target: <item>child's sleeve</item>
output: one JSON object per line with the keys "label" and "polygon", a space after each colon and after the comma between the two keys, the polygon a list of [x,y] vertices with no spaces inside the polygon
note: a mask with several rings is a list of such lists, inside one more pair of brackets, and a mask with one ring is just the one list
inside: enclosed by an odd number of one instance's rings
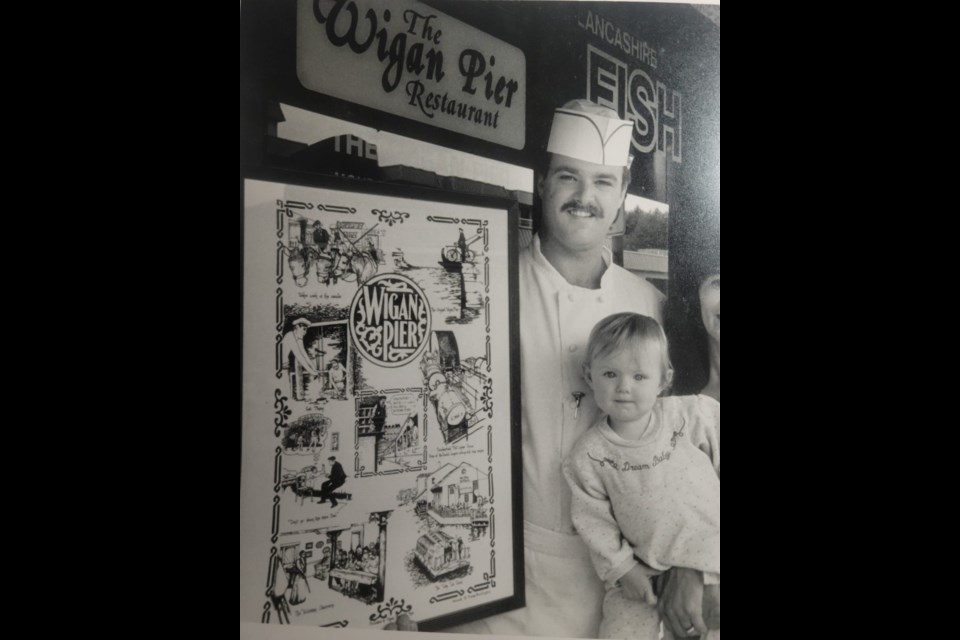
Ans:
{"label": "child's sleeve", "polygon": [[[710,458],[718,477],[720,476],[720,403],[709,396],[701,395],[695,397],[696,403],[693,409],[693,415],[694,427],[691,433],[692,442]],[[720,547],[720,535],[718,530],[716,535],[700,541],[703,550],[713,550],[712,554],[705,551],[705,556],[717,558],[717,567],[719,567]],[[720,572],[704,571],[704,585],[720,584]]]}
{"label": "child's sleeve", "polygon": [[632,547],[621,535],[619,526],[614,518],[610,501],[597,468],[600,463],[590,458],[588,448],[578,445],[563,464],[563,471],[572,493],[571,514],[575,528],[588,547],[595,568],[600,579],[606,581],[617,581],[637,564]]}
{"label": "child's sleeve", "polygon": [[691,432],[691,442],[709,456],[717,473],[720,477],[720,403],[707,395],[694,396],[696,403],[693,408],[692,415],[694,426]]}

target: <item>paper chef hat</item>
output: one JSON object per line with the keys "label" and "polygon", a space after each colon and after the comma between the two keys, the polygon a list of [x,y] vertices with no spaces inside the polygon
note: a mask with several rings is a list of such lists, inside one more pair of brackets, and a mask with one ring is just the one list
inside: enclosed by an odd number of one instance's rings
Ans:
{"label": "paper chef hat", "polygon": [[580,99],[571,101],[556,109],[547,148],[548,153],[558,154],[601,165],[622,167],[629,165],[629,155],[633,123],[628,120],[621,120],[612,109],[600,106],[587,100]]}

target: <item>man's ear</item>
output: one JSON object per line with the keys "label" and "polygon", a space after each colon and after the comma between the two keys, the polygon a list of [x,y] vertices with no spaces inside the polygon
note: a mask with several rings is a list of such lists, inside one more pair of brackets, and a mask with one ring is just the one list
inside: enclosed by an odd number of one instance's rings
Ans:
{"label": "man's ear", "polygon": [[536,176],[537,188],[537,193],[538,197],[542,200],[543,198],[544,176],[538,173]]}
{"label": "man's ear", "polygon": [[621,192],[620,205],[618,209],[616,217],[614,219],[613,223],[615,223],[621,214],[624,214],[625,210],[625,197],[627,194],[628,184],[624,183],[622,186]]}

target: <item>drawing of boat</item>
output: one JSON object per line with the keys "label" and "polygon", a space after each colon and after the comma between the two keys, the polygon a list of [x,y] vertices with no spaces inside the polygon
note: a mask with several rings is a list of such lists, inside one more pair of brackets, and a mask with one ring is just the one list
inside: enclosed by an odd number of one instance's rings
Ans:
{"label": "drawing of boat", "polygon": [[482,233],[479,233],[468,240],[465,238],[462,228],[459,232],[459,237],[456,243],[444,247],[441,251],[441,259],[439,263],[447,271],[453,273],[462,273],[463,263],[473,264],[476,254],[468,247],[482,237]]}

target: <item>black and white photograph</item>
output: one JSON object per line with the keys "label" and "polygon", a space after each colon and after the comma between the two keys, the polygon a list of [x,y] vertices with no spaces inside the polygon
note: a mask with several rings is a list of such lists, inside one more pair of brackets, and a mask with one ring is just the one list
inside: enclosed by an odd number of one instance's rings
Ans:
{"label": "black and white photograph", "polygon": [[542,0],[243,0],[240,25],[240,176],[243,237],[243,387],[240,500],[240,638],[295,637],[297,627],[331,638],[329,629],[381,634],[402,631],[541,637],[638,639],[720,639],[720,3]]}

